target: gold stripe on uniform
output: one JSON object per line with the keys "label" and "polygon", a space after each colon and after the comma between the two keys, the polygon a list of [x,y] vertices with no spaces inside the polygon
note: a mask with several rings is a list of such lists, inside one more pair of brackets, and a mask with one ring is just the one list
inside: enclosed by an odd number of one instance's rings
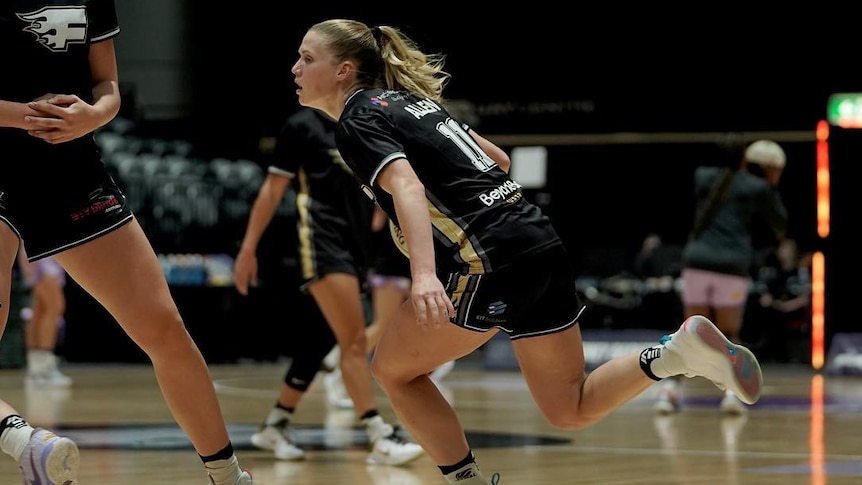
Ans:
{"label": "gold stripe on uniform", "polygon": [[311,198],[309,194],[307,176],[304,170],[300,169],[298,175],[299,187],[296,197],[297,214],[299,222],[298,227],[300,269],[304,279],[312,279],[316,277],[314,262],[314,250],[312,237],[313,237],[308,208]]}

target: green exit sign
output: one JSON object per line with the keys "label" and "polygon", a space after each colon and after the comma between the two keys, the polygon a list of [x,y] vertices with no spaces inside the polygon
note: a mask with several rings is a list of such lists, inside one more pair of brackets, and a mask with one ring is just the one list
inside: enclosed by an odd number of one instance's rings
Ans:
{"label": "green exit sign", "polygon": [[829,97],[827,109],[827,120],[832,125],[844,128],[862,128],[862,93],[836,93]]}

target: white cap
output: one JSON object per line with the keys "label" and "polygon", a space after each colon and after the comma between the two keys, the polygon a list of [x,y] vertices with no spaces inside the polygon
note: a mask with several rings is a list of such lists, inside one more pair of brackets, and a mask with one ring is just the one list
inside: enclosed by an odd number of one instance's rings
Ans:
{"label": "white cap", "polygon": [[783,168],[786,162],[786,156],[784,150],[775,142],[768,140],[759,140],[750,144],[745,151],[744,157],[749,162],[765,166],[769,166]]}

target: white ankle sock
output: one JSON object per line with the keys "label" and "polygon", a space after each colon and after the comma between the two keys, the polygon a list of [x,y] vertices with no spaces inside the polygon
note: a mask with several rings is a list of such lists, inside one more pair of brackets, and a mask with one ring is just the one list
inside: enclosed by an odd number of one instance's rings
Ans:
{"label": "white ankle sock", "polygon": [[235,485],[242,471],[239,467],[237,458],[234,454],[230,459],[213,461],[205,463],[205,467],[208,473],[212,476],[213,482],[217,485]]}
{"label": "white ankle sock", "polygon": [[276,427],[289,424],[292,418],[292,413],[281,408],[275,405],[270,411],[264,423],[265,425],[270,426],[276,426]]}
{"label": "white ankle sock", "polygon": [[18,462],[26,446],[29,442],[34,428],[21,419],[20,424],[5,429],[0,437],[0,450],[11,456]]}
{"label": "white ankle sock", "polygon": [[376,442],[378,439],[388,437],[393,434],[394,428],[385,422],[381,416],[379,415],[363,420],[363,424],[364,424],[369,437],[369,441],[372,443]]}

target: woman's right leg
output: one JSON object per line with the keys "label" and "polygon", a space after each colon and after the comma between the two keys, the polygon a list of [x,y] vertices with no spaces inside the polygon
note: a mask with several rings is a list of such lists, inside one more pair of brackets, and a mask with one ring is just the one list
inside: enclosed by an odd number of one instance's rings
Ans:
{"label": "woman's right leg", "polygon": [[365,325],[365,315],[362,305],[359,281],[356,276],[345,273],[331,273],[310,285],[309,290],[331,327],[341,349],[341,359],[340,366],[347,391],[354,403],[356,413],[365,426],[372,449],[366,461],[372,464],[401,465],[414,460],[424,454],[424,450],[417,444],[407,441],[396,435],[393,426],[385,422],[378,412],[366,350]]}
{"label": "woman's right leg", "polygon": [[80,246],[59,253],[56,258],[72,278],[101,303],[152,361],[156,377],[166,402],[178,424],[189,437],[194,447],[217,485],[251,484],[251,479],[238,468],[219,403],[206,362],[187,330],[169,290],[163,271],[149,242],[137,221],[133,220],[120,228]]}
{"label": "woman's right leg", "polygon": [[333,332],[340,349],[340,366],[345,386],[354,404],[355,410],[360,417],[369,411],[377,408],[367,359],[365,330],[366,324],[365,315],[361,299],[361,293],[358,277],[345,273],[330,273],[310,285],[309,290]]}

